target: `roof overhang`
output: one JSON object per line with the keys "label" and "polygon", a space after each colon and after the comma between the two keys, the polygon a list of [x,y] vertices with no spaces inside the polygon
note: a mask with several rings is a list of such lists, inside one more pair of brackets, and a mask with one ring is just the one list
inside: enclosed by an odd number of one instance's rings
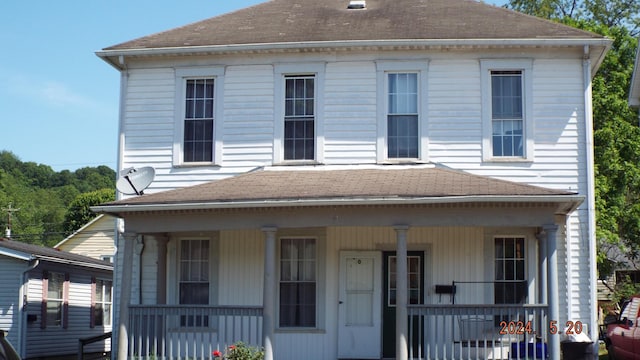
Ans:
{"label": "roof overhang", "polygon": [[95,52],[98,56],[118,70],[126,70],[127,58],[159,57],[195,55],[215,55],[256,53],[319,52],[335,51],[366,50],[416,50],[439,49],[512,48],[587,48],[593,74],[598,69],[611,45],[612,41],[606,38],[585,39],[581,38],[549,38],[543,39],[533,38],[531,39],[412,39],[390,40],[361,40],[297,42],[242,44],[149,48],[103,50]]}
{"label": "roof overhang", "polygon": [[225,209],[290,208],[350,206],[386,206],[454,204],[466,205],[471,204],[516,204],[520,205],[533,204],[554,204],[556,209],[555,215],[567,215],[574,211],[584,200],[584,196],[578,195],[530,196],[464,196],[409,198],[395,197],[367,198],[341,198],[319,199],[302,199],[246,201],[205,202],[159,203],[111,205],[92,206],[91,210],[97,213],[103,213],[121,217],[125,217],[130,214],[166,212],[177,212]]}

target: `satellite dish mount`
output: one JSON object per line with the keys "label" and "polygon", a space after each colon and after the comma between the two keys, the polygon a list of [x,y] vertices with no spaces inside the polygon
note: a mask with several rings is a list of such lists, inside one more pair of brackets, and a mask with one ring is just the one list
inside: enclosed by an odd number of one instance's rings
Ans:
{"label": "satellite dish mount", "polygon": [[120,177],[115,184],[118,191],[126,195],[143,195],[143,191],[150,185],[154,178],[155,174],[155,170],[151,167],[143,167],[138,169],[132,168],[123,169],[120,173]]}

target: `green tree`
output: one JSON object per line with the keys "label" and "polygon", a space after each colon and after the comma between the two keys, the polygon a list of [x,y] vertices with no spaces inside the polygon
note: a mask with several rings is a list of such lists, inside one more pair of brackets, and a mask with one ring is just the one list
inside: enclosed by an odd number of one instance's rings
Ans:
{"label": "green tree", "polygon": [[613,40],[612,46],[593,80],[594,147],[595,157],[596,235],[598,243],[598,267],[601,278],[612,272],[620,260],[613,257],[609,249],[622,247],[627,256],[633,259],[639,257],[640,245],[640,152],[640,133],[637,114],[628,104],[628,96],[634,64],[637,41],[634,34],[637,29],[640,3],[636,0],[511,0],[507,7],[536,16],[542,17],[607,36]]}
{"label": "green tree", "polygon": [[115,200],[115,190],[108,188],[103,189],[79,195],[70,205],[69,210],[66,215],[64,221],[64,231],[68,234],[70,234],[82,227],[82,226],[96,217],[96,214],[91,211],[89,207]]}

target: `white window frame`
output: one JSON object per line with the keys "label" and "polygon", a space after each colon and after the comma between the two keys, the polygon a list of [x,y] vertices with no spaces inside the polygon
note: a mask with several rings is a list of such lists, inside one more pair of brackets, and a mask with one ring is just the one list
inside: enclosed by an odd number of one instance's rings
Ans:
{"label": "white window frame", "polygon": [[[377,87],[377,125],[378,130],[377,135],[377,163],[385,163],[428,162],[428,149],[429,145],[427,127],[428,99],[427,101],[428,87],[428,69],[429,61],[425,59],[421,60],[405,61],[396,61],[384,60],[376,61]],[[389,104],[388,99],[388,73],[416,73],[418,81],[418,158],[388,158],[387,142],[388,128],[387,124]]]}
{"label": "white window frame", "polygon": [[[321,253],[320,243],[318,237],[312,236],[283,236],[278,239],[278,252],[277,291],[277,313],[276,328],[282,330],[300,331],[301,330],[311,330],[320,329],[322,325],[322,320],[320,316],[321,312],[321,307],[323,306],[321,292],[321,280],[322,276],[320,272],[321,268],[320,264],[321,258]],[[280,322],[280,312],[281,296],[280,285],[282,282],[281,261],[282,263],[282,246],[283,240],[308,240],[315,240],[315,281],[315,323],[313,327],[293,326],[282,326]]]}
{"label": "white window frame", "polygon": [[[49,271],[47,275],[47,294],[45,299],[46,303],[46,328],[66,328],[66,323],[68,307],[64,305],[68,303],[68,295],[69,277],[66,273],[54,271]],[[60,276],[62,280],[60,291],[62,292],[62,298],[53,297],[50,289],[52,285],[51,279],[56,276]],[[55,303],[60,305],[60,318],[55,320],[58,324],[50,322],[49,311],[49,303]]]}
{"label": "white window frame", "polygon": [[[534,137],[533,98],[533,59],[489,59],[491,60],[480,60],[481,76],[482,114],[482,127],[483,131],[482,142],[482,151],[483,161],[488,162],[532,162],[534,158],[534,148],[535,144]],[[522,72],[523,108],[523,156],[493,156],[493,150],[492,137],[493,133],[492,104],[492,90],[491,86],[492,76],[492,71],[518,71]]]}
{"label": "white window frame", "polygon": [[[173,166],[177,167],[184,166],[203,166],[220,165],[222,161],[222,139],[224,108],[224,80],[225,68],[221,66],[214,67],[180,68],[175,70],[175,94],[174,133],[173,156]],[[195,79],[214,79],[214,108],[213,131],[213,153],[211,162],[184,162],[184,134],[186,85],[187,81]]]}
{"label": "white window frame", "polygon": [[[113,309],[113,282],[111,279],[101,278],[96,278],[95,281],[96,292],[101,288],[102,300],[98,300],[97,295],[93,305],[95,308],[99,303],[103,311],[103,324],[97,324],[94,317],[94,322],[95,326],[112,327]],[[109,299],[105,299],[106,282],[110,283],[111,285],[109,293],[111,295]],[[109,305],[109,309],[107,312],[105,309],[105,305]],[[100,287],[99,284],[103,284]],[[93,313],[92,316],[96,316]]]}
{"label": "white window frame", "polygon": [[[275,93],[274,116],[274,131],[273,158],[274,164],[285,165],[310,164],[321,164],[324,160],[324,101],[325,63],[289,63],[287,64],[276,64],[274,67],[274,89]],[[314,102],[315,107],[314,112],[314,119],[315,133],[314,146],[315,158],[306,160],[284,160],[284,151],[285,89],[286,76],[297,76],[314,76],[314,93],[315,97]]]}

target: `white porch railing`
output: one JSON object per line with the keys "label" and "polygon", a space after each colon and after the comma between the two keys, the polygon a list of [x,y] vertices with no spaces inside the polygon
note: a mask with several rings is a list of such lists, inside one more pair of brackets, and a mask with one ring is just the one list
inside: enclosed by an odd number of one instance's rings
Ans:
{"label": "white porch railing", "polygon": [[240,341],[252,347],[262,347],[262,307],[234,306],[180,305],[130,305],[129,310],[129,359],[157,360],[164,359],[213,359],[212,352],[217,349],[222,351],[230,345]]}
{"label": "white porch railing", "polygon": [[409,325],[409,359],[545,359],[547,354],[547,339],[549,335],[549,323],[547,319],[547,305],[462,305],[440,304],[436,305],[408,305]]}

